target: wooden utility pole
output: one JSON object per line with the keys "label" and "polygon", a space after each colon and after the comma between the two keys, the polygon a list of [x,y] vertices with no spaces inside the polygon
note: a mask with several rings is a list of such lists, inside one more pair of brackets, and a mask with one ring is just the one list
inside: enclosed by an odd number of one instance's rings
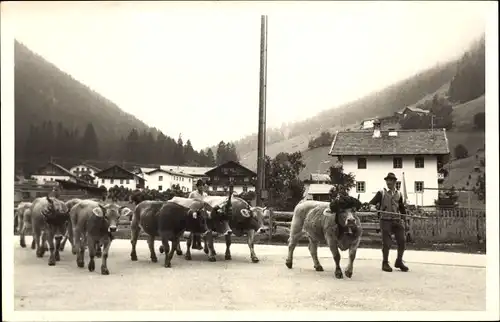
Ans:
{"label": "wooden utility pole", "polygon": [[267,15],[261,15],[261,31],[260,54],[260,77],[259,100],[258,138],[258,147],[257,170],[256,202],[257,206],[262,206],[262,193],[265,189],[265,155],[266,133],[266,103],[267,81],[267,28],[268,22]]}

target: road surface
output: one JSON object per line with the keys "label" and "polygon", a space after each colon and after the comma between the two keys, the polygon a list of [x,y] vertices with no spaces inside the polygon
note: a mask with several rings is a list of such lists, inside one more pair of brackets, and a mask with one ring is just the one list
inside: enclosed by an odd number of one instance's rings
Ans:
{"label": "road surface", "polygon": [[[254,264],[250,262],[248,247],[242,244],[232,244],[233,261],[224,261],[224,244],[216,244],[217,262],[208,262],[203,252],[194,250],[192,262],[175,255],[171,268],[163,268],[163,255],[158,254],[159,263],[150,263],[146,241],[139,241],[137,247],[139,262],[130,261],[130,242],[126,240],[113,240],[108,261],[111,276],[100,276],[100,258],[96,262],[96,272],[89,272],[87,268],[78,268],[69,247],[61,254],[61,261],[52,267],[47,265],[47,254],[40,260],[30,248],[31,237],[27,236],[28,248],[20,248],[17,236],[15,240],[14,299],[15,310],[385,310],[486,310],[486,255],[415,251],[406,251],[405,260],[411,271],[404,273],[397,270],[391,273],[381,272],[380,251],[372,249],[359,249],[352,279],[337,280],[333,276],[334,263],[327,248],[319,248],[319,256],[325,272],[315,272],[306,246],[296,248],[293,269],[287,269],[284,263],[287,251],[285,246],[256,245],[256,252],[261,262]],[[347,253],[342,253],[341,265],[344,269],[347,264]],[[391,254],[392,262],[396,253],[394,249]]]}

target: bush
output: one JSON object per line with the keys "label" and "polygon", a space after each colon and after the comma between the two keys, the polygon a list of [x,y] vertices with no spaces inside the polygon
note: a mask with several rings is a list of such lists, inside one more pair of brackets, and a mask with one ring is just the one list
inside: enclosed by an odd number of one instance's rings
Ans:
{"label": "bush", "polygon": [[455,148],[454,150],[455,154],[455,157],[458,159],[462,159],[468,157],[468,152],[467,148],[463,145],[462,144],[458,144]]}
{"label": "bush", "polygon": [[484,112],[480,112],[475,114],[473,119],[475,128],[481,130],[485,130],[485,114]]}

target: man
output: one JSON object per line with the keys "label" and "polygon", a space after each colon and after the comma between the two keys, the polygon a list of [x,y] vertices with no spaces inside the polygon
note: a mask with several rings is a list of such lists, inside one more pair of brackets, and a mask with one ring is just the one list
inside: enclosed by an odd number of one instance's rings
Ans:
{"label": "man", "polygon": [[401,216],[386,214],[382,211],[404,214],[406,214],[406,211],[401,193],[395,188],[397,178],[394,173],[390,173],[383,179],[386,181],[387,189],[380,190],[369,203],[371,206],[371,210],[380,210],[380,226],[382,237],[382,253],[383,255],[382,270],[386,272],[392,272],[392,269],[388,261],[389,252],[392,242],[391,234],[395,235],[397,246],[397,258],[394,266],[404,272],[406,272],[410,269],[403,263],[403,254],[405,250],[405,222]]}
{"label": "man", "polygon": [[[189,197],[187,198],[194,199],[203,200],[206,195],[207,197],[207,193],[204,190],[204,184],[203,182],[200,178],[196,183],[196,190],[190,193]],[[192,239],[193,243],[192,248],[200,250],[204,248],[202,246],[201,243],[201,236],[197,234],[193,234]]]}

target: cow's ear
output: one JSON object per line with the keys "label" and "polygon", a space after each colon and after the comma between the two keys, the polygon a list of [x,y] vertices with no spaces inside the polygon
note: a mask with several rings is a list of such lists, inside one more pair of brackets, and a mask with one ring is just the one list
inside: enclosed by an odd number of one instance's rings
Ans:
{"label": "cow's ear", "polygon": [[130,214],[131,212],[131,210],[129,208],[125,207],[121,210],[121,215],[124,216],[126,216]]}
{"label": "cow's ear", "polygon": [[98,217],[104,217],[104,212],[102,208],[102,207],[98,206],[100,207],[96,207],[92,209],[93,214],[97,216]]}
{"label": "cow's ear", "polygon": [[251,216],[251,211],[247,209],[241,209],[241,211],[240,211],[242,216],[248,218],[252,217]]}

